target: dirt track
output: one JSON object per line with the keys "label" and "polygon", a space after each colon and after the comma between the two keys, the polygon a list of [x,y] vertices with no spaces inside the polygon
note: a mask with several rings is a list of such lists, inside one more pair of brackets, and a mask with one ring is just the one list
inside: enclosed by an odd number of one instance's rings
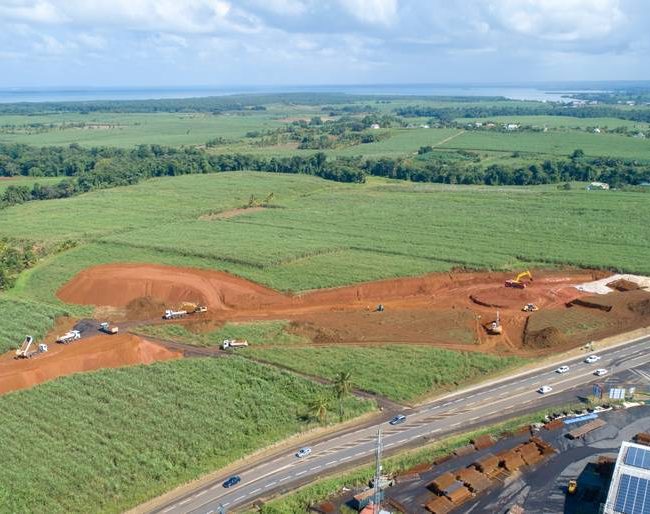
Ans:
{"label": "dirt track", "polygon": [[180,358],[182,353],[173,351],[154,343],[129,334],[113,336],[96,336],[66,345],[62,345],[49,342],[49,351],[29,359],[14,360],[14,351],[0,356],[0,394],[15,390],[27,388],[52,379],[78,372],[140,364],[147,364],[158,361]]}

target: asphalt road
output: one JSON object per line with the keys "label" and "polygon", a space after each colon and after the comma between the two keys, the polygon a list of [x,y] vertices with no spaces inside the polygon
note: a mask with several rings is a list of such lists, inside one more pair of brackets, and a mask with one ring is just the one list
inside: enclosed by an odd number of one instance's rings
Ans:
{"label": "asphalt road", "polygon": [[[274,494],[288,491],[321,475],[332,474],[338,469],[369,460],[373,456],[378,427],[382,427],[385,453],[391,453],[401,447],[417,445],[448,434],[548,405],[561,404],[576,398],[576,392],[586,384],[616,379],[615,374],[649,363],[650,359],[648,348],[650,336],[621,346],[596,353],[602,357],[596,364],[587,364],[583,362],[585,356],[561,362],[570,366],[570,372],[563,374],[555,373],[556,365],[465,390],[405,412],[407,419],[405,423],[393,427],[384,421],[372,426],[342,433],[336,433],[312,446],[312,455],[299,460],[293,453],[272,457],[268,460],[237,472],[242,480],[237,486],[227,489],[222,486],[225,476],[150,512],[169,514],[207,514],[218,513],[221,505],[227,512]],[[598,368],[606,368],[609,372],[607,377],[596,377],[593,371]],[[537,390],[541,385],[550,385],[554,390],[542,396]]]}

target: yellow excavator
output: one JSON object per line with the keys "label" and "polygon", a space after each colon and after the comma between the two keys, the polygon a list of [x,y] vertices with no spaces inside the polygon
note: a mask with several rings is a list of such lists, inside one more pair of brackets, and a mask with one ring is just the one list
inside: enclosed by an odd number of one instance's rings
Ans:
{"label": "yellow excavator", "polygon": [[530,283],[534,280],[530,271],[526,270],[526,271],[522,272],[517,275],[515,279],[510,279],[505,281],[505,287],[521,288],[522,289],[527,287],[528,283],[521,280],[524,278],[528,278]]}

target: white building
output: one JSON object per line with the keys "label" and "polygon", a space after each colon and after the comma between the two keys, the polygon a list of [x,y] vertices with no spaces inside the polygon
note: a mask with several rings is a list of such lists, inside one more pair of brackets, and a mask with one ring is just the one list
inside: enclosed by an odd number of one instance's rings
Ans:
{"label": "white building", "polygon": [[375,123],[374,123],[369,127],[372,129],[376,130],[381,128],[379,124]]}
{"label": "white building", "polygon": [[602,514],[641,514],[650,512],[650,447],[630,442],[623,442],[618,455],[604,509]]}
{"label": "white building", "polygon": [[609,184],[601,182],[592,182],[587,186],[587,190],[609,190],[610,188]]}
{"label": "white building", "polygon": [[519,125],[517,124],[508,124],[505,126],[506,130],[511,131],[517,130],[519,127]]}

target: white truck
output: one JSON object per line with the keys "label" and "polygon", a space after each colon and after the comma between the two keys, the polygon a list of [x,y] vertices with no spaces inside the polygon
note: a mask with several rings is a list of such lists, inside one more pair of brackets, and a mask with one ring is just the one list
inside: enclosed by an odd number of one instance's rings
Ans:
{"label": "white truck", "polygon": [[194,313],[203,313],[207,312],[208,309],[207,306],[201,305],[197,305],[199,306],[196,306],[193,312]]}
{"label": "white truck", "polygon": [[247,340],[226,339],[222,342],[222,346],[221,346],[223,350],[241,348],[248,347],[249,344]]}
{"label": "white truck", "polygon": [[186,310],[182,310],[176,311],[168,309],[169,310],[165,310],[165,312],[163,316],[163,319],[167,319],[168,320],[172,319],[176,319],[184,317],[188,315],[188,313]]}
{"label": "white truck", "polygon": [[107,322],[102,322],[100,325],[100,330],[105,333],[110,335],[114,335],[119,333],[119,327],[115,326],[109,326],[111,325]]}
{"label": "white truck", "polygon": [[63,335],[56,339],[56,342],[60,344],[68,344],[72,342],[81,338],[81,334],[80,331],[76,330],[71,330]]}

